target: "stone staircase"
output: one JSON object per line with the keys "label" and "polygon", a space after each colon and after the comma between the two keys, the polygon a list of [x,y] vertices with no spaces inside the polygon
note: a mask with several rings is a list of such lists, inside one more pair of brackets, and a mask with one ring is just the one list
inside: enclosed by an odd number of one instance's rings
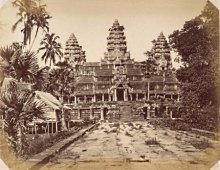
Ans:
{"label": "stone staircase", "polygon": [[120,115],[120,121],[126,121],[124,122],[128,121],[132,121],[132,107],[131,103],[127,102],[118,102]]}

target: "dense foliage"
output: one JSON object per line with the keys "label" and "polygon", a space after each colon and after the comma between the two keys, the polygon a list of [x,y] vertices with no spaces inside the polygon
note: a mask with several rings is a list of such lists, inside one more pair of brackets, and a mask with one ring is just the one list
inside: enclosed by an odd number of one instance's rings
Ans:
{"label": "dense foliage", "polygon": [[182,101],[186,106],[199,107],[197,106],[204,107],[208,105],[217,105],[218,101],[217,91],[219,87],[219,47],[219,14],[218,10],[212,3],[208,1],[204,9],[200,15],[189,21],[185,22],[182,29],[174,31],[169,37],[170,43],[172,47],[179,55],[176,59],[184,65],[177,71],[177,78],[181,82],[182,96]]}

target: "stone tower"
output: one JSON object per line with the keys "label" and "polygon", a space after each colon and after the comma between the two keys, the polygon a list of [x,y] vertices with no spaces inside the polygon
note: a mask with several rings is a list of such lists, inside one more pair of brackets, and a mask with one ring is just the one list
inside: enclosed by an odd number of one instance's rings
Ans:
{"label": "stone tower", "polygon": [[82,50],[82,46],[79,46],[78,42],[74,34],[72,33],[69,38],[66,42],[65,52],[64,55],[65,53],[65,58],[70,65],[74,67],[76,65],[82,65],[85,61],[86,63],[86,60],[85,51]]}
{"label": "stone tower", "polygon": [[115,63],[122,63],[128,60],[130,60],[130,52],[127,51],[127,45],[126,38],[124,35],[124,28],[123,26],[119,24],[118,20],[116,19],[113,24],[112,26],[109,30],[109,35],[107,38],[107,52],[104,53],[104,59],[101,61],[105,62],[103,61],[110,63],[114,62]]}
{"label": "stone tower", "polygon": [[150,52],[144,54],[150,55],[149,56],[156,60],[157,68],[157,70],[171,70],[172,68],[172,63],[171,59],[170,48],[166,39],[162,32],[161,32],[157,39],[152,41],[153,45],[153,46]]}

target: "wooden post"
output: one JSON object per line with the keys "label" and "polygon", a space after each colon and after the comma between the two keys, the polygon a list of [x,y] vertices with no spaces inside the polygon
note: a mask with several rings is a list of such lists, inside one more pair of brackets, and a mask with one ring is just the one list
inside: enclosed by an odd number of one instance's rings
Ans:
{"label": "wooden post", "polygon": [[49,122],[47,121],[48,133],[49,135]]}
{"label": "wooden post", "polygon": [[34,124],[35,134],[37,134],[36,123],[34,120]]}
{"label": "wooden post", "polygon": [[148,106],[147,109],[147,119],[150,119],[150,106]]}
{"label": "wooden post", "polygon": [[53,119],[52,121],[52,135],[53,133]]}
{"label": "wooden post", "polygon": [[80,119],[80,108],[78,108],[78,119]]}
{"label": "wooden post", "polygon": [[99,108],[101,109],[101,120],[104,120],[104,108],[103,107]]}
{"label": "wooden post", "polygon": [[147,97],[148,102],[150,99],[150,78],[148,78],[148,88],[147,92],[148,90]]}
{"label": "wooden post", "polygon": [[56,121],[56,128],[55,126],[56,130],[55,128],[55,134],[58,130],[58,121]]}

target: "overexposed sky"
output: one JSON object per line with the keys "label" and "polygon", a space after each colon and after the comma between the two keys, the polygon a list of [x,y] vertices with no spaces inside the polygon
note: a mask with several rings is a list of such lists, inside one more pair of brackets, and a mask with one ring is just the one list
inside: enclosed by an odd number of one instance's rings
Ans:
{"label": "overexposed sky", "polygon": [[[64,50],[65,46],[65,43],[71,33],[74,33],[79,43],[86,52],[87,61],[100,61],[101,57],[103,57],[107,47],[107,41],[106,39],[109,33],[108,30],[112,25],[115,19],[118,19],[120,24],[124,26],[128,49],[131,54],[131,58],[133,58],[137,61],[141,61],[145,59],[144,52],[151,49],[152,45],[151,41],[159,36],[162,31],[167,38],[175,29],[181,29],[185,21],[189,20],[200,14],[207,1],[205,0],[42,0],[43,3],[47,4],[47,8],[50,14],[53,18],[50,21],[50,32],[55,33],[60,36],[60,41]],[[16,16],[17,9],[13,8],[11,4],[11,0],[9,0],[0,10],[0,20],[3,24],[3,28],[0,33],[0,46],[8,45],[15,41],[22,42],[22,34],[20,31],[22,27],[21,24],[13,34],[11,31],[11,27],[18,19]],[[40,31],[38,38],[35,43],[33,49],[38,49],[40,40],[42,37],[42,31]],[[176,54],[173,54],[173,59]]]}

